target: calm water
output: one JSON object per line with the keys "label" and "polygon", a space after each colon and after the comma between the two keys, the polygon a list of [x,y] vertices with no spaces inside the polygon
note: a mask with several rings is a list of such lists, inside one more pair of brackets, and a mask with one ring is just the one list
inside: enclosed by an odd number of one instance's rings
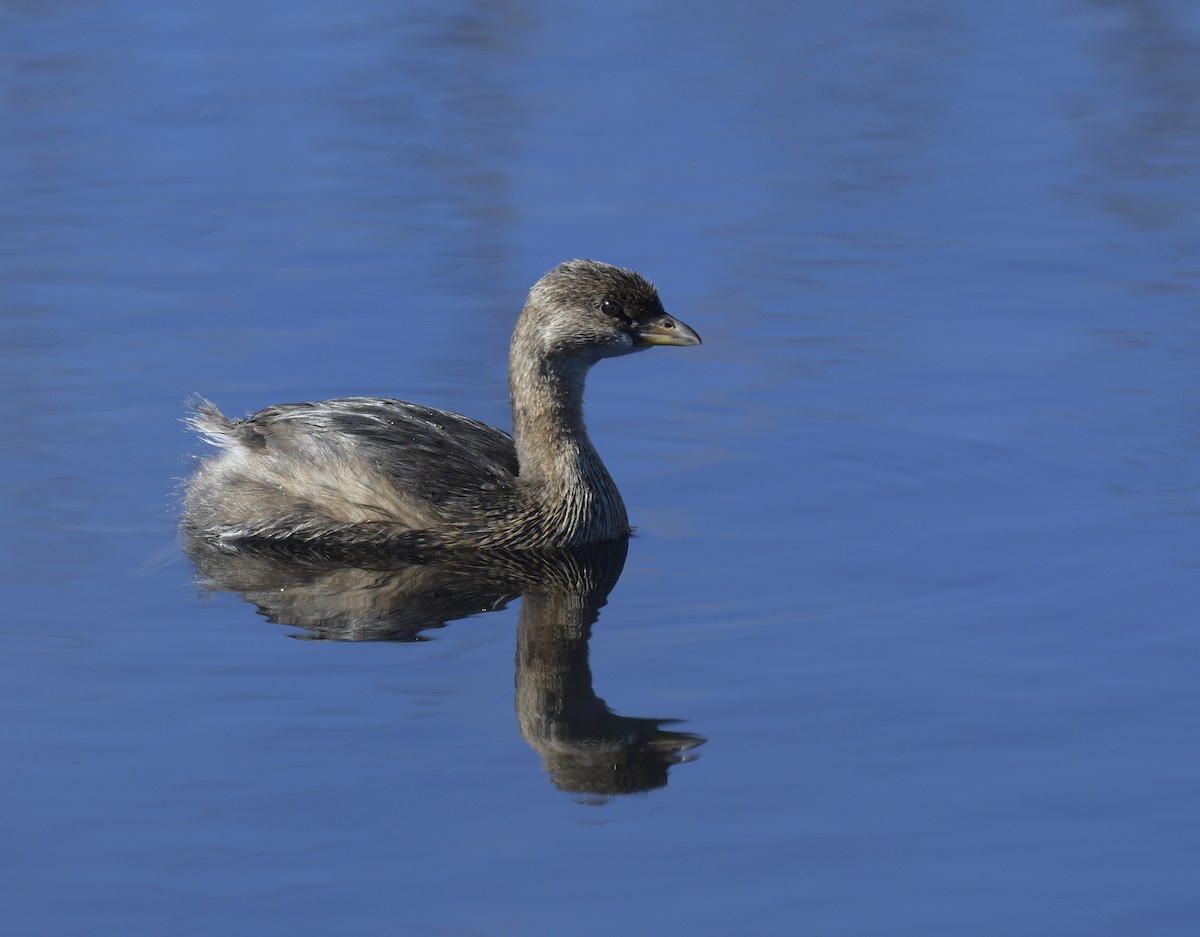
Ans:
{"label": "calm water", "polygon": [[[1200,630],[1200,14],[1186,0],[1037,3],[666,4],[466,3],[30,3],[0,12],[0,318],[4,620],[0,628],[0,922],[7,934],[760,934],[1189,935],[1200,932]],[[178,423],[186,396],[200,391],[234,414],[276,402],[352,394],[399,395],[506,426],[506,340],[529,283],[558,260],[591,256],[643,270],[706,344],[603,363],[590,380],[589,424],[640,530],[621,560],[480,584],[477,574],[410,589],[399,571],[238,570],[207,591],[175,541],[176,488],[201,448]],[[294,640],[391,634],[422,641]],[[571,697],[560,712],[546,701],[562,685]]]}

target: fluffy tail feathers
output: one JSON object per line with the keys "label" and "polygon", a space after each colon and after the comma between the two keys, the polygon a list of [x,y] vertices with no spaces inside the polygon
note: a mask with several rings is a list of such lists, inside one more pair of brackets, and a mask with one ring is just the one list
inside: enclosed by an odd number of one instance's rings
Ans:
{"label": "fluffy tail feathers", "polygon": [[192,412],[182,421],[190,428],[199,434],[206,443],[222,448],[231,448],[236,444],[233,433],[234,422],[222,414],[214,403],[196,394],[187,401],[187,405]]}

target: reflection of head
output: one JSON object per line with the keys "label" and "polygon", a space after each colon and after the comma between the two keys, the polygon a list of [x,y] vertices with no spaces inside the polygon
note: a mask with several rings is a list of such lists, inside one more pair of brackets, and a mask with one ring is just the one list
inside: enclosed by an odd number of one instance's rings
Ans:
{"label": "reflection of head", "polygon": [[579,549],[541,552],[445,554],[415,560],[357,559],[358,565],[284,553],[219,552],[202,541],[186,544],[206,589],[237,591],[270,621],[304,628],[314,638],[328,640],[420,640],[421,632],[479,612],[501,608],[518,595],[523,595],[518,631],[516,670],[516,706],[521,733],[538,753],[556,786],[568,792],[604,795],[646,791],[665,786],[669,767],[688,759],[683,753],[705,741],[697,736],[662,728],[671,720],[618,716],[594,693],[588,658],[589,631],[622,571],[628,544],[623,540]]}
{"label": "reflection of head", "polygon": [[646,791],[665,786],[669,767],[686,759],[680,754],[704,742],[701,737],[663,729],[666,720],[622,716],[612,712],[594,692],[588,657],[589,632],[624,564],[625,546],[623,541],[618,552],[589,556],[584,565],[591,575],[560,577],[554,587],[547,581],[525,591],[519,620],[516,671],[516,705],[520,728],[528,743],[543,756],[543,765],[558,787],[571,793],[616,794]]}
{"label": "reflection of head", "polygon": [[682,753],[703,743],[704,739],[691,733],[673,732],[661,727],[674,721],[625,717],[612,713],[598,700],[606,718],[593,721],[586,732],[579,731],[582,726],[573,726],[573,738],[532,739],[526,720],[522,719],[521,728],[527,740],[543,756],[543,765],[557,787],[569,793],[612,795],[645,792],[667,786],[668,768],[689,759]]}

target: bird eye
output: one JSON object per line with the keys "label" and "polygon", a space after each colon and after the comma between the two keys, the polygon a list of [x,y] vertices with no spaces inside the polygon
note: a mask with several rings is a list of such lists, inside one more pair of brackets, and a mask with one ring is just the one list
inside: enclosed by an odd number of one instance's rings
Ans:
{"label": "bird eye", "polygon": [[602,312],[614,318],[625,318],[625,314],[620,304],[613,300],[609,299],[605,299],[602,303],[601,308]]}

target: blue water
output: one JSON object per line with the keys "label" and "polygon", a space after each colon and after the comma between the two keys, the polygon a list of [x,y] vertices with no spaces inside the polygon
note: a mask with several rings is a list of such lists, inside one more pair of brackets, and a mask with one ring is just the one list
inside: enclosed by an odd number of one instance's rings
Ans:
{"label": "blue water", "polygon": [[[760,934],[1191,935],[1200,931],[1200,628],[1200,14],[1184,0],[1039,3],[673,4],[112,3],[15,5],[0,14],[0,528],[0,749],[0,923],[7,934]],[[586,645],[588,705],[703,738],[641,794],[568,789],[529,735],[517,651],[523,600],[421,632],[422,642],[299,640],[312,630],[265,620],[252,596],[203,588],[176,539],[177,487],[203,448],[179,423],[186,397],[199,391],[235,415],[277,402],[356,394],[397,395],[507,426],[506,341],[528,285],[557,261],[584,255],[640,269],[706,344],[602,363],[589,380],[588,423],[639,529]]]}

